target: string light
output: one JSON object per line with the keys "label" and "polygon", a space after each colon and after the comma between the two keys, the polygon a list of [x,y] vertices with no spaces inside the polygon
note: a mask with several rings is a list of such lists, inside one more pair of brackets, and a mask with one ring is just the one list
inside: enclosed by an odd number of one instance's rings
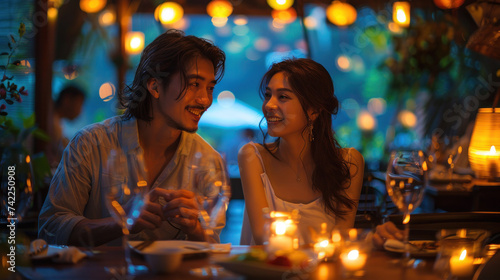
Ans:
{"label": "string light", "polygon": [[267,0],[268,5],[272,8],[276,10],[285,10],[289,8],[293,5],[294,1],[292,0]]}
{"label": "string light", "polygon": [[163,24],[171,24],[175,23],[183,18],[184,12],[182,6],[177,3],[173,2],[165,2],[157,7],[155,10],[154,15],[155,19]]}
{"label": "string light", "polygon": [[126,45],[125,44],[126,51],[130,54],[138,54],[143,50],[144,46],[144,42],[145,38],[144,33],[140,32],[128,32],[126,35],[126,41],[125,39]]}
{"label": "string light", "polygon": [[105,0],[80,0],[80,6],[81,10],[87,13],[96,13],[102,10],[106,5],[107,1]]}
{"label": "string light", "polygon": [[350,25],[356,21],[357,15],[357,11],[352,5],[338,1],[333,1],[328,7],[326,11],[326,15],[329,21],[338,26],[346,26]]}

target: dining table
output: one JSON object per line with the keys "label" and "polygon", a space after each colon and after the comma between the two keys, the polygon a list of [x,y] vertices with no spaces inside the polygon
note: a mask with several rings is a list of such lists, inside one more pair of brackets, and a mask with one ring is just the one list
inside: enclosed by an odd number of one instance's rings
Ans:
{"label": "dining table", "polygon": [[[183,260],[180,266],[175,272],[168,274],[156,274],[149,272],[129,278],[117,273],[110,273],[108,268],[124,266],[124,249],[119,246],[104,246],[93,248],[91,256],[85,258],[75,264],[58,264],[47,260],[32,262],[27,266],[17,266],[17,273],[24,279],[90,279],[94,280],[103,279],[147,279],[151,280],[158,279],[247,279],[245,275],[236,274],[225,269],[216,264],[221,260],[226,260],[238,254],[243,254],[256,246],[244,246],[238,245],[232,246],[229,253],[213,253],[203,254]],[[443,279],[438,273],[433,270],[434,258],[417,259],[412,266],[406,268],[400,265],[400,254],[384,251],[372,250],[369,255],[363,270],[358,274],[348,279],[379,280],[418,280],[422,279],[431,280]],[[343,271],[340,261],[333,261],[321,262],[305,274],[297,275],[289,274],[288,276],[284,274],[280,279],[347,279],[347,275]],[[148,265],[143,256],[134,252],[132,256],[134,264],[141,265]]]}

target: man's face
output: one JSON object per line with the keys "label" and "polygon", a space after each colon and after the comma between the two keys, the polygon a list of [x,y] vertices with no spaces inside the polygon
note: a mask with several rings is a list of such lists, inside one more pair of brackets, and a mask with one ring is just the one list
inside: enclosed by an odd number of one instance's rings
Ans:
{"label": "man's face", "polygon": [[162,118],[169,127],[190,132],[195,132],[198,128],[198,123],[203,113],[211,106],[213,99],[213,90],[216,83],[214,71],[214,67],[211,61],[205,58],[197,57],[192,60],[186,69],[187,87],[181,95],[180,99],[176,100],[184,85],[180,73],[175,73],[170,80],[169,85],[165,86],[161,84],[157,87],[159,94],[157,101],[157,106],[155,106],[154,118]]}

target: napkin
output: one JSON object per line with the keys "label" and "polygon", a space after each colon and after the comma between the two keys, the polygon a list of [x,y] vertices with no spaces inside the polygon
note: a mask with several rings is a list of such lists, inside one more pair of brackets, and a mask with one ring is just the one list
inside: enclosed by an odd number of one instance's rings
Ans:
{"label": "napkin", "polygon": [[384,247],[385,249],[400,250],[404,250],[404,243],[398,240],[394,239],[389,239],[384,243]]}
{"label": "napkin", "polygon": [[87,256],[87,255],[74,246],[70,246],[70,247],[65,248],[58,253],[53,257],[52,258],[53,261],[59,263],[72,263],[74,264],[78,262],[82,259]]}
{"label": "napkin", "polygon": [[67,263],[74,264],[78,262],[82,259],[87,256],[87,255],[76,247],[72,246],[65,246],[49,245],[46,251],[38,255],[31,257],[35,260],[38,259],[42,260],[43,259],[48,259],[54,262],[59,263]]}

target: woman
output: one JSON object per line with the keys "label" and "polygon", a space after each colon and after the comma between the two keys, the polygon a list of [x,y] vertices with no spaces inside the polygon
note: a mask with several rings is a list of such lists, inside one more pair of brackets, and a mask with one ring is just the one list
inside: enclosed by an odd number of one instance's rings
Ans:
{"label": "woman", "polygon": [[[334,138],[331,126],[332,116],[338,112],[339,101],[334,95],[333,82],[327,70],[321,65],[309,59],[290,59],[272,65],[261,81],[260,93],[264,100],[262,108],[268,129],[262,145],[250,143],[242,147],[239,152],[238,159],[246,207],[241,240],[241,244],[262,244],[264,240],[263,232],[264,220],[262,209],[266,207],[272,210],[289,212],[294,209],[298,209],[301,216],[299,228],[303,243],[312,243],[311,228],[318,232],[320,223],[327,223],[327,231],[332,230],[334,226],[345,228],[353,226],[363,178],[364,162],[362,155],[356,149],[342,149]],[[272,143],[265,143],[268,135],[278,138]]]}

